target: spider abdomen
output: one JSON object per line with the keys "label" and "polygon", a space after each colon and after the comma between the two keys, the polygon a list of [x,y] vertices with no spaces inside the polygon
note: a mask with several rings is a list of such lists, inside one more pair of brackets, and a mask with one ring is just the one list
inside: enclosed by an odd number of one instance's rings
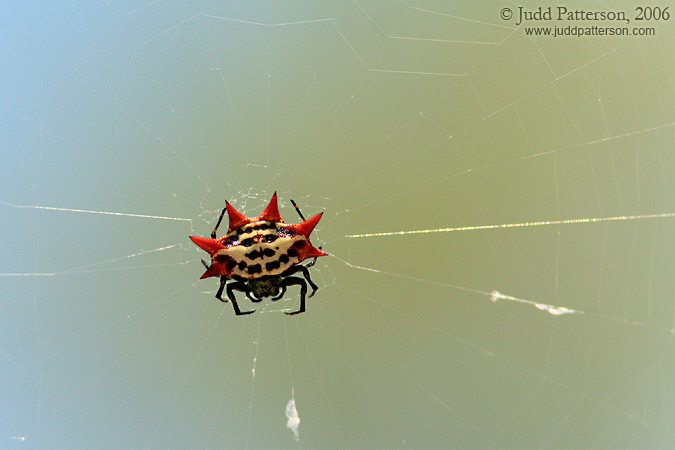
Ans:
{"label": "spider abdomen", "polygon": [[301,262],[306,258],[299,250],[307,246],[308,240],[305,236],[294,233],[286,227],[283,222],[257,221],[243,226],[229,233],[221,239],[223,247],[214,254],[212,258],[214,263],[224,264],[226,271],[220,275],[237,276],[249,279],[253,279],[270,275],[279,275],[292,266]]}
{"label": "spider abdomen", "polygon": [[321,218],[321,213],[298,224],[286,224],[279,214],[275,192],[267,208],[258,217],[249,218],[238,212],[227,202],[226,207],[229,218],[228,232],[225,236],[211,239],[191,236],[193,242],[211,255],[212,263],[201,278],[216,276],[236,277],[246,279],[256,279],[261,277],[279,275],[308,258],[325,256],[324,252],[312,246],[308,237]]}

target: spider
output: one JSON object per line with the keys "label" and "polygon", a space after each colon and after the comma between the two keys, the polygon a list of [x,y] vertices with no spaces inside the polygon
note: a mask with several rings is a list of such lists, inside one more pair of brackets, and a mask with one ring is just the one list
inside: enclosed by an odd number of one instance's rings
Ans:
{"label": "spider", "polygon": [[[209,238],[190,236],[191,241],[211,255],[211,262],[201,259],[206,271],[200,279],[216,276],[220,276],[220,285],[215,297],[224,303],[228,301],[222,297],[224,289],[232,304],[236,315],[252,314],[255,310],[241,311],[235,298],[234,291],[244,292],[250,301],[257,303],[269,296],[273,302],[281,299],[287,291],[287,287],[296,285],[300,286],[300,306],[298,310],[284,313],[292,315],[304,312],[308,282],[312,289],[311,298],[319,287],[311,280],[308,269],[316,263],[318,257],[327,255],[320,248],[313,247],[309,240],[310,234],[321,218],[323,212],[306,221],[293,199],[291,202],[302,220],[300,224],[286,224],[279,215],[276,191],[268,206],[258,217],[249,218],[238,212],[227,201]],[[227,210],[229,220],[228,230],[225,236],[216,239],[216,233]],[[311,262],[305,265],[299,263],[309,258],[313,258]],[[304,279],[293,275],[299,272],[303,273]]]}

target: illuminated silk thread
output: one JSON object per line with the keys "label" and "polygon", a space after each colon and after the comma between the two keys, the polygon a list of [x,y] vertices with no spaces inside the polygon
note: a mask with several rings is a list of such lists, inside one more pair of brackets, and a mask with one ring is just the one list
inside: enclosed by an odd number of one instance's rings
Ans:
{"label": "illuminated silk thread", "polygon": [[0,201],[0,204],[22,209],[38,209],[56,211],[60,211],[92,214],[109,215],[141,218],[166,220],[185,221],[191,222],[191,219],[162,216],[147,215],[141,214],[125,213],[105,211],[85,210],[45,206],[31,205],[17,205],[6,202]]}
{"label": "illuminated silk thread", "polygon": [[628,216],[621,216],[598,218],[588,218],[572,219],[552,221],[544,221],[516,223],[459,227],[403,231],[358,234],[346,235],[349,238],[356,238],[420,234],[461,231],[470,231],[491,229],[529,227],[537,226],[558,225],[592,223],[614,221],[619,221],[675,217],[675,213],[665,213],[661,214],[636,215]]}

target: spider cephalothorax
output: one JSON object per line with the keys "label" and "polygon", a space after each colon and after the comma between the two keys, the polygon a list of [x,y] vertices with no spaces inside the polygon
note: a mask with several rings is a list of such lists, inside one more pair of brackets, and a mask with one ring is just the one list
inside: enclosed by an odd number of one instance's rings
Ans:
{"label": "spider cephalothorax", "polygon": [[[233,290],[244,292],[251,301],[258,302],[267,297],[274,301],[283,297],[289,285],[299,285],[301,289],[300,309],[286,314],[297,314],[305,311],[305,298],[307,290],[305,278],[312,288],[311,298],[318,288],[311,280],[308,268],[314,265],[316,258],[327,254],[312,246],[308,237],[319,221],[323,212],[306,221],[295,203],[291,200],[303,222],[298,224],[286,224],[280,216],[278,208],[276,192],[262,214],[255,218],[249,218],[238,212],[227,202],[209,239],[190,235],[191,240],[211,256],[211,263],[201,260],[207,269],[201,278],[220,276],[220,286],[215,297],[224,302],[222,295],[224,288],[227,287],[227,297],[231,300],[236,315],[251,314],[254,310],[240,312]],[[229,218],[228,230],[225,236],[216,239],[216,233],[226,211]],[[314,258],[308,265],[299,264],[307,258]],[[305,279],[291,275],[301,271]],[[227,280],[236,280],[228,284]]]}

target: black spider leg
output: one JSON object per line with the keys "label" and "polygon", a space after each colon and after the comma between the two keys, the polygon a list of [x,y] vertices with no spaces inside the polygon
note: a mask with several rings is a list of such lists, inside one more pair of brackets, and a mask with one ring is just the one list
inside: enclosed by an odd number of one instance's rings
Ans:
{"label": "black spider leg", "polygon": [[[233,291],[235,290],[247,293],[248,296],[249,289],[246,283],[237,281],[236,281],[227,285],[227,295],[233,305],[234,310],[236,315],[244,315],[253,313],[256,310],[244,311],[242,312],[239,308]],[[221,285],[218,292],[219,293],[215,296],[222,301],[224,301],[218,294],[222,295],[223,287],[224,289],[227,278],[224,275],[221,279]]]}
{"label": "black spider leg", "polygon": [[299,207],[297,205],[292,198],[291,200],[290,200],[292,204],[302,220],[304,221],[302,222],[306,221],[306,220],[300,211]]}
{"label": "black spider leg", "polygon": [[[214,228],[211,234],[211,238],[214,239],[216,238],[216,234],[217,230],[221,223],[225,213],[227,209],[227,206],[222,210],[222,211],[218,219],[217,223]],[[227,205],[227,201],[226,200],[226,205]]]}
{"label": "black spider leg", "polygon": [[312,292],[308,297],[312,297],[318,289],[317,285],[312,282],[309,272],[306,266],[300,265],[294,265],[282,274],[283,277],[282,286],[283,291],[279,298],[285,293],[287,286],[294,285],[298,285],[301,287],[300,306],[299,311],[289,312],[284,312],[289,315],[293,315],[301,313],[305,311],[305,302],[307,291],[307,284],[303,278],[288,276],[301,271],[303,275],[312,288]]}
{"label": "black spider leg", "polygon": [[280,299],[285,295],[286,291],[287,290],[286,285],[283,284],[283,280],[282,279],[281,289],[281,293],[276,296],[271,298],[270,300],[272,301],[276,301]]}
{"label": "black spider leg", "polygon": [[[218,299],[222,302],[227,302],[227,300],[222,298],[222,294],[228,278],[227,276],[221,276],[220,279],[220,285],[218,290],[215,296]],[[203,259],[202,262],[204,262]]]}
{"label": "black spider leg", "polygon": [[[215,296],[218,299],[222,302],[227,302],[227,300],[222,298],[222,294],[226,281],[230,278],[227,276],[221,276],[220,279],[220,286]],[[210,269],[210,265],[206,260],[202,258],[201,261],[204,266],[207,270]]]}
{"label": "black spider leg", "polygon": [[296,273],[302,271],[303,275],[312,288],[312,292],[308,297],[312,297],[318,289],[318,287],[312,280],[308,269],[309,265],[306,266],[302,265],[294,265],[285,271],[281,276],[283,277],[287,277]]}
{"label": "black spider leg", "polygon": [[264,299],[262,298],[264,297],[258,298],[252,295],[250,290],[249,288],[246,292],[245,290],[247,298],[251,300],[253,302],[259,303],[260,302]]}
{"label": "black spider leg", "polygon": [[[284,312],[288,315],[293,315],[301,313],[305,311],[305,299],[307,290],[307,286],[306,282],[302,278],[296,277],[285,277],[282,282],[282,286],[286,287],[292,285],[299,285],[301,288],[300,302],[300,306],[299,310],[291,312]],[[301,266],[294,266],[297,267],[303,267]]]}

